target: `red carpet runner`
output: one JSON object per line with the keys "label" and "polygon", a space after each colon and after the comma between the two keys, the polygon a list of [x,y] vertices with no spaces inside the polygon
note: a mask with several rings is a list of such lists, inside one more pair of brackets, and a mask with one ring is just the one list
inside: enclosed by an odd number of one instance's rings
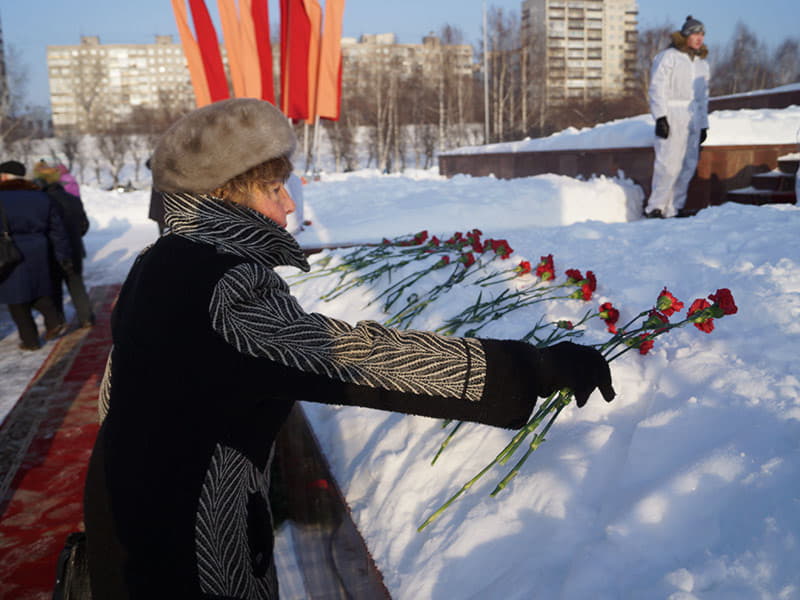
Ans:
{"label": "red carpet runner", "polygon": [[74,330],[59,340],[0,429],[0,598],[19,600],[48,599],[52,597],[57,558],[69,532],[82,530],[82,494],[87,464],[98,428],[97,411],[97,396],[110,344],[110,314],[120,286],[95,287],[90,293],[98,323],[89,330]]}

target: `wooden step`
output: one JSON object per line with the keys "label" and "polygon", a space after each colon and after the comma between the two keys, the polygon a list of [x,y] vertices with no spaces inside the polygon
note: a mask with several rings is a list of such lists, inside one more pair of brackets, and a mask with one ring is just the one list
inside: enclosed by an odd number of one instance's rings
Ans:
{"label": "wooden step", "polygon": [[790,191],[794,189],[795,183],[795,175],[789,174],[778,170],[774,170],[769,172],[756,174],[751,177],[751,185],[755,188],[761,190],[784,191]]}
{"label": "wooden step", "polygon": [[798,168],[800,165],[800,158],[790,158],[782,157],[777,160],[779,170],[784,173],[792,175],[796,175],[798,172]]}
{"label": "wooden step", "polygon": [[794,190],[790,191],[777,191],[757,189],[751,186],[751,187],[727,191],[726,201],[752,205],[777,204],[796,204],[796,196]]}

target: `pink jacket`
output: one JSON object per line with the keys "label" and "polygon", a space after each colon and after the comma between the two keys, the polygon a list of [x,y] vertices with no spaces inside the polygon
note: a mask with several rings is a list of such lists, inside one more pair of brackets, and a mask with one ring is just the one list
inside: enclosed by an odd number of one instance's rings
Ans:
{"label": "pink jacket", "polygon": [[62,163],[56,166],[61,174],[59,181],[67,192],[75,196],[80,197],[80,190],[78,182]]}

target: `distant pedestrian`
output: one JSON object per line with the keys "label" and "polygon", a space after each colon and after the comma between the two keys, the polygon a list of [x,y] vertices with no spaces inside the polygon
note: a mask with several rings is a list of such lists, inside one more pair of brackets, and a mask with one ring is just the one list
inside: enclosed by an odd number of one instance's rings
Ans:
{"label": "distant pedestrian", "polygon": [[12,160],[0,164],[0,202],[14,242],[24,258],[0,283],[0,302],[8,305],[9,312],[18,330],[21,350],[38,350],[41,346],[38,329],[33,316],[34,309],[43,315],[45,326],[44,340],[48,340],[60,336],[66,329],[63,315],[59,314],[52,296],[53,288],[53,278],[51,274],[51,252],[59,260],[69,260],[71,250],[65,229],[57,207],[50,197],[31,181],[24,179],[26,169],[22,163]]}
{"label": "distant pedestrian", "polygon": [[708,125],[708,92],[710,72],[707,60],[708,50],[704,43],[705,25],[689,15],[680,30],[672,33],[671,45],[655,57],[651,72],[649,92],[650,111],[656,121],[655,130],[655,157],[651,194],[647,204],[646,217],[655,218],[690,216],[691,212],[685,209],[688,187],[695,172],[699,157],[700,145],[706,140]]}
{"label": "distant pedestrian", "polygon": [[54,279],[53,291],[52,295],[58,310],[63,316],[63,292],[62,283],[66,284],[81,327],[90,327],[95,323],[95,319],[82,274],[82,267],[86,252],[82,237],[88,232],[90,224],[80,197],[67,192],[61,183],[62,171],[57,167],[50,167],[43,159],[34,166],[34,180],[55,203],[58,208],[68,235],[71,251],[69,259],[58,261],[53,257],[54,264],[51,269]]}

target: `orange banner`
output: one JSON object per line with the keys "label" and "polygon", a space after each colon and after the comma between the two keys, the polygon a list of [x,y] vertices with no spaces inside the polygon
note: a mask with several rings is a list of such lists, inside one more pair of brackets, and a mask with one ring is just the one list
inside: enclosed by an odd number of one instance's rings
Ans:
{"label": "orange banner", "polygon": [[322,21],[322,11],[320,6],[318,0],[303,0],[305,10],[309,20],[310,26],[310,32],[308,50],[308,62],[307,66],[308,88],[308,115],[305,121],[310,124],[315,122],[316,113],[317,89],[318,74],[320,59],[320,41]]}
{"label": "orange banner", "polygon": [[262,98],[262,92],[261,67],[256,37],[258,33],[255,27],[252,0],[240,0],[240,46],[242,57],[242,66],[244,77],[244,97],[255,98]]}
{"label": "orange banner", "polygon": [[333,120],[339,120],[341,99],[341,73],[342,57],[341,48],[342,26],[345,0],[326,0],[325,7],[325,20],[321,46],[317,92],[316,113],[322,118]]}
{"label": "orange banner", "polygon": [[244,60],[242,49],[241,29],[236,7],[235,0],[218,0],[218,7],[223,34],[232,86],[235,97],[245,97],[245,77],[243,64]]}
{"label": "orange banner", "polygon": [[199,46],[192,33],[188,23],[188,13],[186,7],[185,0],[171,0],[181,41],[186,58],[192,84],[198,108],[210,104],[211,99]]}

